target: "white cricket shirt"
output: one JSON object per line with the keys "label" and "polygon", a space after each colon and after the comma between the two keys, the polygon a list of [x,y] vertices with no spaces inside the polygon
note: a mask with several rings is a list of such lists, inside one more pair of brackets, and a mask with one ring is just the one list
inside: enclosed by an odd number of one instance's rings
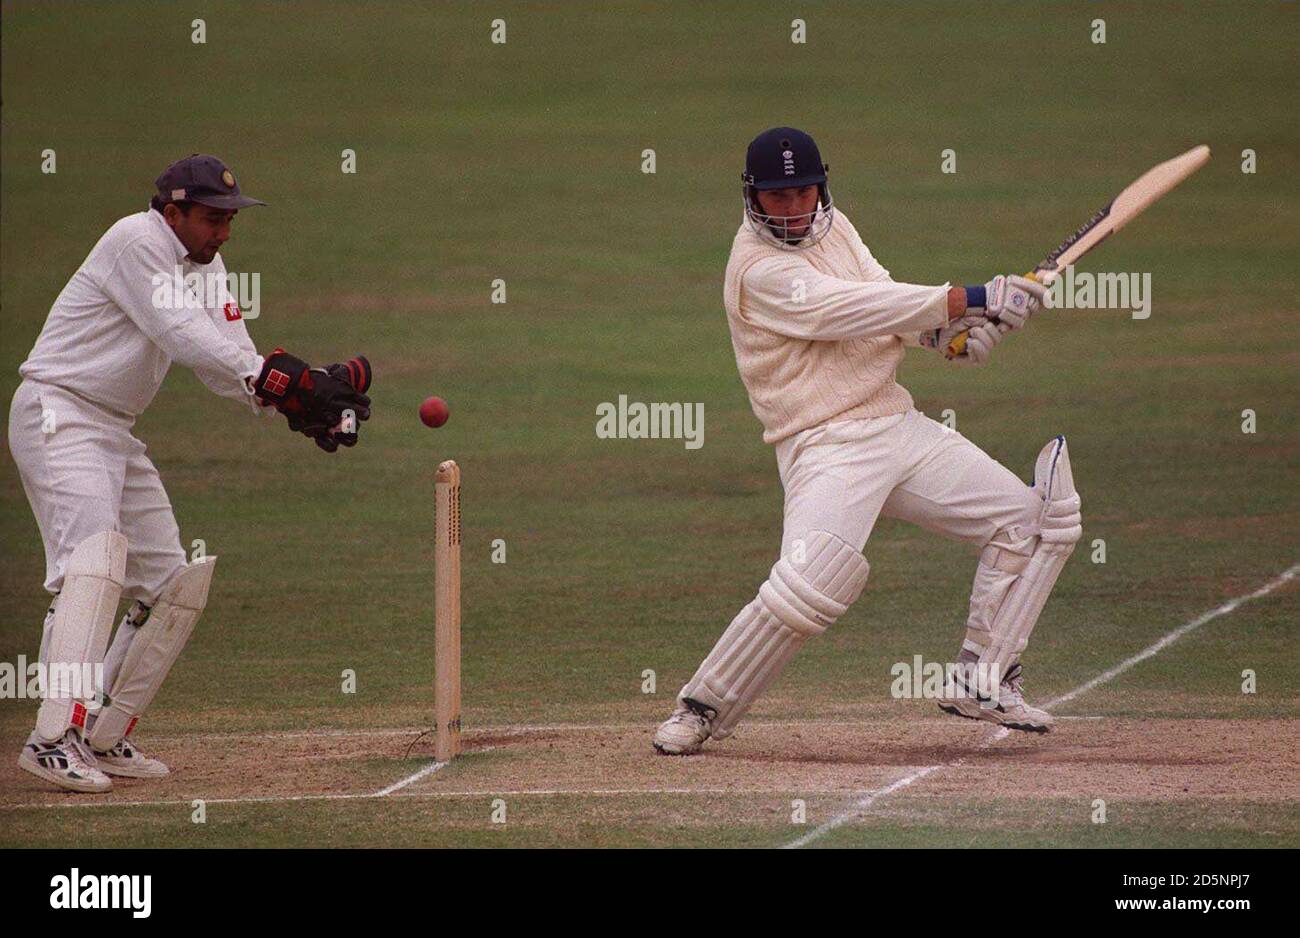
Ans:
{"label": "white cricket shirt", "polygon": [[188,366],[214,393],[247,403],[256,412],[263,410],[252,393],[250,381],[258,376],[263,364],[248,333],[238,305],[224,288],[211,294],[189,292],[191,302],[179,302],[176,289],[170,302],[159,301],[162,277],[172,286],[179,284],[177,273],[215,275],[225,282],[226,269],[219,254],[206,266],[188,260],[186,250],[159,212],[151,209],[119,219],[103,235],[57,297],[33,349],[19,370],[22,377],[61,387],[108,408],[133,416],[140,415],[154,398],[173,360]]}

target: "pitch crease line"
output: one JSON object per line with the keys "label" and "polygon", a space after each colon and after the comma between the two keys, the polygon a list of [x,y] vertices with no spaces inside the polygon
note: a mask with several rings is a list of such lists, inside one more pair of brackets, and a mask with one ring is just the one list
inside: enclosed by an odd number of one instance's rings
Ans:
{"label": "pitch crease line", "polygon": [[[424,726],[399,726],[387,728],[378,727],[371,729],[298,730],[266,730],[255,733],[189,733],[183,735],[151,735],[152,742],[193,742],[200,739],[298,739],[388,737],[412,737],[430,731]],[[467,732],[470,741],[482,735],[540,733],[584,733],[591,730],[645,730],[648,723],[638,724],[491,724],[477,725]],[[897,722],[896,718],[866,718],[866,720],[745,720],[745,726],[873,726]],[[920,717],[907,720],[910,724],[951,725],[952,721],[945,717]],[[1101,716],[1062,716],[1056,720],[1101,720]]]}
{"label": "pitch crease line", "polygon": [[383,798],[443,769],[448,763],[444,761],[435,761],[403,779],[388,786],[374,793],[371,797]]}
{"label": "pitch crease line", "polygon": [[[1067,702],[1109,681],[1159,652],[1188,633],[1214,619],[1230,613],[1245,603],[1267,595],[1300,574],[1300,564],[1295,564],[1256,591],[1230,600],[1176,628],[1143,650],[1076,688],[1044,704],[1048,708]],[[924,767],[906,775],[887,786],[867,792],[847,809],[805,834],[783,845],[783,849],[797,849],[842,826],[873,805],[876,801],[904,788],[944,768],[960,766],[963,759]],[[984,749],[1008,735],[1010,730],[1000,728],[978,747]]]}
{"label": "pitch crease line", "polygon": [[[335,729],[304,731],[293,730],[249,732],[189,733],[182,735],[150,735],[153,742],[192,742],[196,740],[245,740],[305,738],[394,737],[414,736],[429,731],[427,727],[379,728]],[[477,736],[489,736],[495,734],[521,734],[547,732],[578,732],[611,730],[644,731],[652,724],[645,722],[617,723],[490,724],[476,725],[466,733],[471,741]],[[817,726],[824,727],[861,727],[893,722],[897,718],[885,717],[854,720],[746,720],[744,726],[751,727]],[[950,719],[936,718],[907,719],[910,724],[920,723],[951,724]],[[1101,719],[1093,716],[1071,716],[1060,719]]]}
{"label": "pitch crease line", "polygon": [[[446,799],[543,796],[600,797],[686,795],[719,796],[723,795],[764,796],[808,795],[827,796],[842,796],[853,793],[845,789],[816,789],[797,787],[782,789],[756,788],[714,788],[545,789],[485,789],[397,791],[385,796],[400,799]],[[380,793],[352,792],[212,798],[187,798],[123,801],[75,801],[70,799],[64,803],[36,803],[0,805],[0,811],[53,810],[100,808],[156,807],[192,804],[197,799],[208,805],[281,803],[317,801],[371,800],[381,797]]]}

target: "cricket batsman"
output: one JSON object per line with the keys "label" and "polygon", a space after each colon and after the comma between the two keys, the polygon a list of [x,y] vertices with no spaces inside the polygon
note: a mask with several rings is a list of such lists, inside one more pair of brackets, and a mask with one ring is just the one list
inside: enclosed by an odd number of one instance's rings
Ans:
{"label": "cricket batsman", "polygon": [[1053,439],[1038,455],[1031,488],[964,437],[917,411],[895,374],[908,345],[943,351],[957,334],[970,333],[957,363],[984,364],[1003,337],[1020,328],[1048,300],[1045,286],[1020,276],[997,276],[984,285],[959,287],[896,283],[870,252],[847,217],[833,206],[825,164],[812,137],[798,130],[780,126],[759,134],[749,145],[743,179],[744,218],[734,240],[725,275],[724,299],[737,365],[767,442],[774,445],[784,495],[784,526],[780,556],[753,600],[739,612],[678,696],[676,710],[655,733],[654,746],[661,754],[692,755],[710,738],[726,738],[803,643],[829,629],[859,596],[869,576],[864,547],[879,515],[899,518],[980,548],[964,637],[940,705],[946,712],[1019,730],[1047,732],[1053,717],[1024,701],[1020,659],[1045,601],[1083,529],[1064,437]]}
{"label": "cricket batsman", "polygon": [[[151,404],[173,360],[189,367],[208,388],[259,413],[273,407],[288,417],[289,425],[328,452],[357,443],[357,421],[369,419],[370,366],[363,357],[318,369],[278,348],[266,356],[258,354],[232,295],[219,251],[230,236],[232,219],[242,207],[266,204],[243,194],[231,170],[217,157],[196,154],[171,164],[158,178],[149,209],[123,218],[110,226],[57,297],[21,373],[10,411],[8,442],[44,542],[47,589],[53,595],[40,644],[42,695],[36,725],[18,757],[19,767],[62,788],[80,792],[108,792],[112,776],[156,778],[168,775],[168,766],[144,753],[130,735],[186,644],[206,604],[216,557],[187,562],[172,507],[144,444],[131,433],[135,420]],[[131,604],[112,635],[120,598]]]}

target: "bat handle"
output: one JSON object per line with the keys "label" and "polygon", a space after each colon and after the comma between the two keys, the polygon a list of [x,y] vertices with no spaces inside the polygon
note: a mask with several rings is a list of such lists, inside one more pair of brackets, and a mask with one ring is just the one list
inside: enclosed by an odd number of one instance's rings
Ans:
{"label": "bat handle", "polygon": [[[950,360],[958,357],[965,351],[970,329],[962,331],[953,337],[949,342],[945,351],[945,357]],[[1038,282],[1043,282],[1036,271],[1032,271],[1023,275],[1028,279]]]}

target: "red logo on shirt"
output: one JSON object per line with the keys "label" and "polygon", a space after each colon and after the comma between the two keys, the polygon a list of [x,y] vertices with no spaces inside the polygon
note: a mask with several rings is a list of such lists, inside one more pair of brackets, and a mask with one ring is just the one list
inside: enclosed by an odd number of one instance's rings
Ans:
{"label": "red logo on shirt", "polygon": [[284,395],[288,388],[290,380],[290,376],[284,372],[273,368],[269,373],[264,384],[264,390],[273,395],[279,397]]}
{"label": "red logo on shirt", "polygon": [[224,314],[227,321],[236,321],[242,318],[240,309],[235,303],[231,302],[224,305]]}

